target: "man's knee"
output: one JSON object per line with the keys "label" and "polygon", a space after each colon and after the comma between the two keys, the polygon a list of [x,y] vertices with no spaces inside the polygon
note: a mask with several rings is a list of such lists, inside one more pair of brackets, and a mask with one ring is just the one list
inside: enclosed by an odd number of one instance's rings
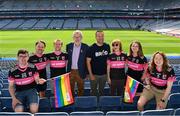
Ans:
{"label": "man's knee", "polygon": [[38,112],[38,107],[39,107],[37,103],[32,103],[30,106],[30,112],[33,114]]}
{"label": "man's knee", "polygon": [[18,105],[18,107],[17,105],[14,109],[15,112],[23,112],[24,110],[23,106]]}

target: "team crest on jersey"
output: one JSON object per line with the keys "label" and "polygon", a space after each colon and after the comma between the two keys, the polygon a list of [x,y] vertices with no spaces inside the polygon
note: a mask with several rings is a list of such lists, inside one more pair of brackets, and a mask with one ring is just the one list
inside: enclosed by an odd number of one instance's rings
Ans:
{"label": "team crest on jersey", "polygon": [[124,57],[121,58],[123,62],[125,59]]}
{"label": "team crest on jersey", "polygon": [[137,58],[136,63],[139,63],[139,60]]}
{"label": "team crest on jersey", "polygon": [[162,77],[162,79],[166,80],[167,79],[167,75],[164,74]]}
{"label": "team crest on jersey", "polygon": [[32,72],[27,73],[30,75],[28,76],[32,76]]}
{"label": "team crest on jersey", "polygon": [[62,56],[62,60],[65,60],[65,56]]}

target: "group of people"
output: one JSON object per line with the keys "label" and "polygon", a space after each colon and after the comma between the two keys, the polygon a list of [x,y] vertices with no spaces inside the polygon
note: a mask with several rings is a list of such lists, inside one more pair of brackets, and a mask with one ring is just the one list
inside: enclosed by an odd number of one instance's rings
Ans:
{"label": "group of people", "polygon": [[[36,52],[30,57],[28,51],[24,49],[20,49],[17,54],[17,58],[18,62],[17,66],[9,71],[9,91],[12,98],[12,105],[15,112],[23,112],[25,105],[29,104],[30,112],[34,113],[38,112],[39,102],[39,97],[45,97],[45,93],[47,86],[47,74],[46,70],[48,63],[50,66],[50,78],[51,78],[70,72],[70,79],[71,89],[74,97],[75,95],[74,89],[75,87],[75,83],[77,83],[78,91],[78,96],[83,96],[84,92],[84,80],[89,78],[91,89],[91,95],[96,96],[100,96],[104,95],[104,88],[107,81],[110,86],[110,92],[112,96],[116,95],[120,96],[123,95],[124,88],[127,75],[142,83],[144,83],[145,87],[139,85],[136,95],[140,96],[138,103],[138,108],[141,112],[145,104],[150,100],[155,97],[157,102],[157,109],[162,109],[166,108],[167,102],[168,97],[170,93],[172,85],[175,80],[175,76],[173,68],[169,64],[165,54],[160,52],[156,52],[152,57],[151,61],[148,63],[146,58],[143,53],[142,47],[140,42],[134,40],[130,45],[129,52],[128,56],[123,50],[121,41],[118,39],[113,40],[111,44],[112,50],[110,49],[110,45],[104,42],[104,32],[101,30],[96,31],[95,36],[96,42],[90,46],[82,42],[83,35],[80,30],[73,31],[73,42],[66,45],[66,53],[62,51],[63,42],[59,39],[54,41],[54,50],[52,53],[44,54],[46,43],[42,40],[35,42],[35,46]],[[51,81],[51,88],[54,88],[53,81]]]}

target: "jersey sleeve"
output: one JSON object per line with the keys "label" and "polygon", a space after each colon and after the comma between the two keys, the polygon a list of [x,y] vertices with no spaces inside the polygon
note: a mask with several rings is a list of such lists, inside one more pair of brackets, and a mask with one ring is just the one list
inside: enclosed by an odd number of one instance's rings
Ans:
{"label": "jersey sleeve", "polygon": [[11,71],[9,71],[8,76],[8,82],[13,82],[14,84],[15,79]]}
{"label": "jersey sleeve", "polygon": [[174,70],[171,66],[169,74],[168,81],[170,81],[174,82],[176,79],[174,71]]}

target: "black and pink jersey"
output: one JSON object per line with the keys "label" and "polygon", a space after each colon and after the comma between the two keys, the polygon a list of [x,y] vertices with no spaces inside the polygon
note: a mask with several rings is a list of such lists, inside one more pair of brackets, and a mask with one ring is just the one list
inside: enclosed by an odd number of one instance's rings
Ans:
{"label": "black and pink jersey", "polygon": [[128,68],[127,75],[128,75],[135,79],[140,80],[145,69],[146,69],[147,65],[147,61],[146,57],[142,57],[136,56],[138,57],[128,56],[127,65],[128,63]]}
{"label": "black and pink jersey", "polygon": [[34,88],[36,87],[35,77],[38,77],[39,75],[39,74],[35,65],[31,64],[28,64],[28,66],[24,68],[23,69],[18,66],[17,66],[9,71],[9,75],[8,80],[9,82],[13,82],[15,84],[16,90],[17,91],[22,91]]}
{"label": "black and pink jersey", "polygon": [[47,79],[46,69],[47,63],[47,61],[48,59],[46,54],[44,54],[41,56],[36,55],[30,56],[28,63],[29,62],[35,65],[36,66],[39,73],[39,77],[42,78]]}
{"label": "black and pink jersey", "polygon": [[110,78],[113,79],[119,80],[120,79],[124,79],[126,78],[125,69],[126,62],[127,58],[127,55],[125,53],[121,53],[117,54],[115,53],[113,53],[109,55],[107,62],[110,66]]}
{"label": "black and pink jersey", "polygon": [[176,79],[175,78],[175,74],[173,68],[171,67],[168,68],[166,74],[165,73],[164,75],[162,71],[158,71],[156,68],[154,71],[150,71],[150,69],[148,66],[147,73],[148,77],[150,77],[150,81],[152,85],[159,89],[166,89],[167,87],[167,82],[169,81],[173,81],[173,83]]}
{"label": "black and pink jersey", "polygon": [[61,52],[60,54],[56,54],[54,51],[53,53],[49,53],[48,56],[48,58],[50,65],[51,78],[54,77],[61,75],[66,73],[66,69],[68,57],[69,56],[65,53]]}

